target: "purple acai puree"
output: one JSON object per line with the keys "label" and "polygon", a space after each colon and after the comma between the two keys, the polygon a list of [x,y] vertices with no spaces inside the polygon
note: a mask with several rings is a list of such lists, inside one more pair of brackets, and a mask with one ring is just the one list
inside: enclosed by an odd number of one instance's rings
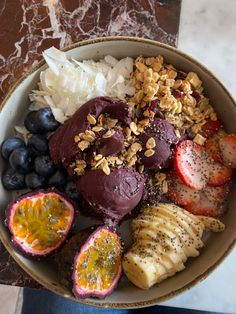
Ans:
{"label": "purple acai puree", "polygon": [[124,216],[132,211],[139,203],[144,193],[144,178],[132,168],[113,168],[108,176],[101,170],[88,170],[77,182],[77,188],[85,200],[96,213],[103,217],[105,221],[112,221],[116,223],[120,221]]}
{"label": "purple acai puree", "polygon": [[58,165],[63,165],[66,169],[73,162],[77,159],[84,159],[84,154],[78,147],[74,140],[75,136],[81,133],[91,129],[91,126],[87,119],[87,115],[90,114],[97,118],[101,114],[109,114],[110,118],[118,119],[120,123],[125,125],[129,125],[131,121],[132,112],[130,107],[124,102],[107,97],[98,97],[89,101],[79,108],[72,117],[59,127],[49,140],[49,148],[51,157],[54,163]]}
{"label": "purple acai puree", "polygon": [[[179,140],[175,133],[174,128],[171,124],[164,120],[159,118],[155,118],[151,123],[150,126],[146,127],[143,133],[139,136],[139,140],[142,144],[142,151],[138,155],[140,164],[144,165],[146,169],[160,169],[167,166],[172,155],[171,150],[171,145],[176,145]],[[154,138],[156,145],[153,149],[156,152],[152,156],[146,157],[144,154],[147,149],[146,144],[150,137]]]}
{"label": "purple acai puree", "polygon": [[[163,168],[171,156],[171,152],[170,145],[164,140],[160,140],[156,138],[155,137],[156,147],[154,148],[155,152],[153,156],[147,157],[144,155],[145,149],[139,154],[140,156],[140,163],[144,165],[146,170],[147,169],[159,169]],[[143,146],[145,147],[145,144],[149,138],[147,135],[143,134],[140,138],[140,141],[144,144]]]}
{"label": "purple acai puree", "polygon": [[121,152],[124,146],[124,136],[122,131],[121,129],[116,131],[115,132],[111,137],[105,138],[102,137],[97,140],[93,148],[93,151],[97,153],[95,154],[100,154],[104,156],[102,157],[107,157],[111,155],[116,155]]}
{"label": "purple acai puree", "polygon": [[161,140],[165,140],[167,143],[172,144],[176,144],[178,143],[178,139],[175,133],[175,130],[173,126],[168,122],[167,121],[160,118],[156,118],[151,122],[150,126],[145,129],[145,133],[148,134],[155,134],[155,137]]}
{"label": "purple acai puree", "polygon": [[122,130],[117,130],[111,137],[107,138],[101,138],[97,141],[96,146],[97,154],[101,154],[105,157],[107,157],[111,155],[115,155],[121,152],[124,146],[124,136]]}
{"label": "purple acai puree", "polygon": [[94,160],[94,156],[100,154],[104,157],[115,155],[115,156],[121,152],[124,147],[124,136],[122,130],[123,129],[117,129],[113,135],[107,138],[103,138],[103,137],[99,135],[98,139],[91,145],[89,149],[87,149],[85,159],[87,164],[91,164]]}

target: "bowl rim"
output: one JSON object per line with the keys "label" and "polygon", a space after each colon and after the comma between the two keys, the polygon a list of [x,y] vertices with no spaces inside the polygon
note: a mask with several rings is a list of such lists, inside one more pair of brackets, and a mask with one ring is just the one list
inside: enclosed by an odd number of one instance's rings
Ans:
{"label": "bowl rim", "polygon": [[[0,228],[0,239],[6,249],[19,266],[35,280],[44,287],[61,296],[80,303],[91,306],[98,307],[121,309],[132,309],[152,306],[176,296],[190,289],[194,286],[208,277],[212,271],[216,269],[225,258],[226,258],[236,245],[236,238],[234,238],[224,252],[213,265],[201,274],[179,289],[174,289],[170,292],[160,297],[145,301],[120,303],[100,302],[99,299],[93,301],[90,299],[76,299],[70,295],[61,293],[57,287],[50,283],[45,282],[38,274],[31,273],[31,269],[24,264],[16,254],[16,252],[9,242],[4,237]],[[236,106],[236,102],[231,94],[216,76],[204,65],[203,65],[198,61],[184,52],[172,46],[153,40],[140,37],[124,36],[107,36],[103,37],[98,37],[81,41],[71,44],[60,50],[65,51],[71,50],[78,47],[85,46],[96,43],[115,41],[120,41],[137,42],[149,44],[166,49],[177,54],[193,63],[212,78],[224,91],[235,106]],[[0,106],[0,115],[3,108],[17,87],[31,74],[47,63],[42,58],[38,63],[27,71],[14,83],[5,96]]]}

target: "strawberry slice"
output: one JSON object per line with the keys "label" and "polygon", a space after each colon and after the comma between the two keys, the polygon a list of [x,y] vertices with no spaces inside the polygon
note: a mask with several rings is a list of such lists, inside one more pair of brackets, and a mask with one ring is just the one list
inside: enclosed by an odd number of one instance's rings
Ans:
{"label": "strawberry slice", "polygon": [[223,202],[227,197],[229,193],[230,189],[230,183],[227,183],[221,186],[215,187],[213,187],[207,186],[204,190],[204,192],[208,199],[212,201]]}
{"label": "strawberry slice", "polygon": [[183,183],[174,172],[170,172],[167,179],[168,185],[168,191],[166,195],[167,198],[176,204],[182,206],[186,205],[193,202],[197,202],[200,199],[199,192],[200,191],[190,188]]}
{"label": "strawberry slice", "polygon": [[209,120],[202,126],[201,135],[205,137],[205,138],[209,138],[211,137],[219,131],[219,130],[222,126],[221,122],[219,120],[213,121],[214,120]]}
{"label": "strawberry slice", "polygon": [[222,156],[224,163],[228,166],[234,168],[236,168],[236,134],[231,134],[227,135],[222,138],[220,138],[219,142],[219,146]]}
{"label": "strawberry slice", "polygon": [[207,185],[210,186],[214,187],[223,185],[230,181],[231,178],[233,174],[233,169],[227,167],[221,164],[216,162],[213,162],[209,164],[209,171],[210,175]]}
{"label": "strawberry slice", "polygon": [[174,161],[175,167],[177,174],[184,183],[188,186],[194,189],[200,190],[204,188],[208,181],[209,175],[207,155],[204,147],[190,140],[185,140],[180,143],[177,147],[175,151],[174,157]]}
{"label": "strawberry slice", "polygon": [[204,143],[207,152],[210,157],[216,162],[223,163],[223,161],[220,150],[219,145],[219,140],[217,136],[214,136],[206,140],[205,145]]}
{"label": "strawberry slice", "polygon": [[205,193],[201,193],[200,199],[198,202],[194,202],[186,205],[184,208],[190,212],[195,215],[201,215],[205,216],[216,217],[220,216],[224,213],[225,209],[225,206],[215,201],[210,200],[203,194]]}

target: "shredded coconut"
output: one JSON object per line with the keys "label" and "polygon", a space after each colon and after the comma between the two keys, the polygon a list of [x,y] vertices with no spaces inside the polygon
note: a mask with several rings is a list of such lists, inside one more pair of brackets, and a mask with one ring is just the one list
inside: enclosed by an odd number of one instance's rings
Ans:
{"label": "shredded coconut", "polygon": [[83,104],[94,97],[101,96],[108,96],[117,98],[123,100],[128,96],[133,96],[135,92],[132,82],[133,65],[134,63],[133,59],[129,57],[119,60],[111,56],[107,56],[98,62],[91,60],[80,62],[73,59],[70,61],[67,59],[66,54],[53,47],[43,51],[43,56],[49,68],[40,73],[39,90],[33,90],[29,97],[32,102],[30,109],[35,110],[48,106],[51,108],[56,120],[62,123],[74,114],[77,109]]}

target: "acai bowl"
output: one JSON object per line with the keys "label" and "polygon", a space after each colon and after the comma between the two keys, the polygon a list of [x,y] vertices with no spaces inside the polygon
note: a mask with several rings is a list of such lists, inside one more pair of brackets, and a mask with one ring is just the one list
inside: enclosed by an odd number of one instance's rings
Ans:
{"label": "acai bowl", "polygon": [[[34,187],[31,192],[17,198],[27,190],[9,192],[1,186],[1,240],[18,264],[43,286],[61,295],[89,305],[119,308],[130,308],[154,305],[187,289],[205,277],[219,264],[234,245],[236,236],[233,184],[234,135],[226,135],[235,133],[235,103],[224,87],[207,69],[191,58],[171,47],[149,40],[119,37],[98,39],[81,42],[66,49],[67,59],[85,72],[90,70],[72,60],[98,62],[105,59],[108,67],[104,75],[109,85],[109,73],[121,59],[130,58],[125,74],[121,75],[113,88],[117,87],[115,94],[102,86],[86,100],[90,91],[86,91],[80,105],[71,112],[61,111],[58,117],[55,109],[53,115],[59,120],[54,130],[42,130],[42,124],[36,122],[36,130],[32,129],[32,118],[25,122],[29,109],[42,112],[36,116],[50,117],[46,122],[51,121],[51,112],[43,111],[41,97],[51,96],[37,85],[44,75],[47,65],[41,63],[22,78],[5,99],[0,115],[1,125],[1,143],[8,138],[16,135],[24,141],[21,148],[27,147],[32,134],[46,137],[50,152],[35,154],[22,177],[21,189],[25,187],[27,175],[34,172],[42,177],[43,159],[39,156],[50,155],[55,167],[65,173],[58,181],[74,181],[83,201],[74,200],[60,187],[48,183],[52,173],[36,187],[29,179],[28,186]],[[35,231],[25,226],[21,216],[30,216],[26,208],[29,201],[34,210],[40,208],[32,205],[44,201],[47,196],[57,205],[63,203],[60,210],[70,216],[67,220],[59,214],[48,222],[46,227],[52,227],[56,217],[60,224],[56,232],[63,226],[63,236],[56,237],[54,242],[35,243]],[[113,262],[105,267],[102,288],[93,281],[103,266],[94,269],[89,275],[93,279],[86,290],[81,273],[88,279],[88,273],[83,273],[82,260],[89,256],[89,263],[93,265],[94,251],[99,252],[104,248],[112,247],[114,254],[101,254],[106,264],[110,256]],[[7,170],[8,158],[12,168],[17,168],[19,160],[7,154],[1,165],[1,173]],[[31,241],[27,241],[25,233],[19,232],[19,224],[31,234]],[[41,159],[40,169],[35,169],[35,160]],[[104,245],[102,239],[111,239],[110,245]],[[66,275],[63,271],[68,263],[70,267]],[[78,113],[79,124],[75,118],[77,110],[83,111]],[[70,261],[59,258],[71,255]],[[37,151],[37,145],[31,138],[32,145]],[[69,129],[69,134],[64,141],[63,136]],[[53,254],[47,258],[46,249]],[[212,233],[204,229],[223,232]],[[76,237],[84,240],[78,244]],[[28,129],[28,133],[23,129],[24,124]],[[191,108],[200,109],[194,112]],[[228,193],[226,206],[225,198]]]}

